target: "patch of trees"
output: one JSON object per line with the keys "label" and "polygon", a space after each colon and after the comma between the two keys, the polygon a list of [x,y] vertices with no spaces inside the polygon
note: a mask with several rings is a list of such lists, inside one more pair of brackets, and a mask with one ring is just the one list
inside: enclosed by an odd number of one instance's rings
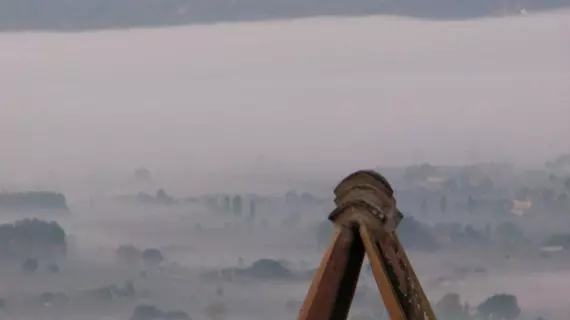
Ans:
{"label": "patch of trees", "polygon": [[251,223],[255,220],[257,211],[257,206],[259,199],[256,195],[251,195],[249,199],[245,196],[238,194],[231,195],[229,194],[223,194],[219,195],[215,195],[207,199],[207,205],[218,213],[225,214],[233,214],[237,218],[245,217],[247,222]]}
{"label": "patch of trees", "polygon": [[408,216],[403,218],[397,228],[397,232],[400,237],[403,246],[407,249],[429,251],[433,251],[440,248],[437,238],[433,234],[430,227],[423,224],[412,217]]}
{"label": "patch of trees", "polygon": [[37,219],[25,219],[14,222],[0,225],[0,255],[11,257],[27,258],[32,257],[36,258],[65,256],[66,252],[66,234],[63,228],[56,222],[49,222]]}
{"label": "patch of trees", "polygon": [[192,319],[184,312],[179,310],[171,311],[165,311],[155,306],[151,305],[138,305],[134,310],[130,320],[188,320]]}
{"label": "patch of trees", "polygon": [[[53,306],[64,306],[72,300],[79,299],[75,302],[83,300],[90,304],[97,303],[108,303],[121,298],[130,298],[135,296],[136,292],[132,281],[127,281],[123,287],[120,287],[116,285],[108,285],[97,288],[85,290],[80,292],[79,295],[71,297],[62,292],[45,291],[34,295],[33,301],[46,307]],[[175,320],[179,318],[171,318]]]}
{"label": "patch of trees", "polygon": [[178,201],[166,193],[163,189],[159,189],[156,194],[157,195],[153,196],[147,193],[143,192],[139,192],[136,196],[136,200],[138,203],[145,204],[150,204],[169,205],[174,204]]}
{"label": "patch of trees", "polygon": [[308,192],[303,192],[298,194],[296,190],[290,190],[285,193],[284,198],[286,205],[294,207],[301,205],[311,205],[323,203],[323,199],[321,199],[314,195]]}
{"label": "patch of trees", "polygon": [[267,280],[271,279],[276,280],[290,279],[296,276],[296,274],[285,266],[283,262],[271,259],[259,259],[252,264],[251,266],[243,268],[225,268],[218,271],[212,271],[204,273],[201,277],[212,280],[219,280],[232,281],[234,277],[251,278],[261,280]]}
{"label": "patch of trees", "polygon": [[516,296],[509,294],[496,294],[488,298],[477,307],[477,313],[479,317],[485,320],[514,320],[520,315],[521,311]]}
{"label": "patch of trees", "polygon": [[5,193],[0,193],[0,208],[10,210],[68,210],[65,196],[61,193],[42,191],[33,191],[31,192]]}
{"label": "patch of trees", "polygon": [[[40,266],[40,262],[38,259],[34,258],[27,258],[21,265],[21,269],[24,274],[29,275],[34,273],[38,270]],[[48,265],[46,269],[49,274],[56,274],[60,272],[60,268],[57,264],[53,263]]]}
{"label": "patch of trees", "polygon": [[153,248],[149,248],[142,250],[131,244],[119,246],[116,252],[117,257],[120,263],[133,266],[143,262],[146,266],[151,267],[155,267],[159,265],[163,262],[164,258],[160,250]]}
{"label": "patch of trees", "polygon": [[290,270],[285,267],[282,262],[270,259],[261,259],[256,261],[249,267],[243,269],[243,275],[250,276],[255,278],[264,279],[281,279],[290,278],[293,274]]}
{"label": "patch of trees", "polygon": [[136,293],[133,282],[128,280],[122,288],[115,285],[110,285],[104,286],[97,288],[84,291],[83,294],[84,297],[92,299],[96,301],[105,302],[111,301],[115,299],[122,298],[126,298],[134,296]]}
{"label": "patch of trees", "polygon": [[447,293],[441,300],[434,305],[434,309],[439,319],[446,320],[470,320],[474,319],[481,320],[513,320],[518,318],[521,312],[516,296],[503,293],[490,296],[475,308],[474,313],[472,313],[468,303],[462,304],[459,294],[453,293]]}

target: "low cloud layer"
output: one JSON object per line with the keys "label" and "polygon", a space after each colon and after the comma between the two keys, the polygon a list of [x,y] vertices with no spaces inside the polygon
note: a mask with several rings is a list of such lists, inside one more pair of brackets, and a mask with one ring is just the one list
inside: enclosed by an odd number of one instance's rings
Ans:
{"label": "low cloud layer", "polygon": [[530,16],[460,22],[431,22],[382,17],[344,19],[328,18],[281,22],[268,22],[68,34],[26,33],[0,35],[0,84],[3,89],[0,110],[2,162],[0,177],[10,179],[54,170],[62,174],[81,174],[95,170],[129,170],[141,164],[166,173],[185,171],[210,171],[246,164],[261,156],[307,170],[334,171],[357,167],[418,162],[455,163],[486,160],[505,160],[530,164],[569,149],[570,125],[570,52],[568,11]]}

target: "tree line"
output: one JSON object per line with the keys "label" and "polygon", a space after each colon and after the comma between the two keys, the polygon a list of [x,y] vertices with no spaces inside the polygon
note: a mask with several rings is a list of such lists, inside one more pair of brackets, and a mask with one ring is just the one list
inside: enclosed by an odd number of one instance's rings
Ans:
{"label": "tree line", "polygon": [[50,222],[37,219],[26,219],[0,225],[0,256],[5,257],[27,258],[32,257],[38,258],[41,257],[51,257],[64,256],[66,253],[66,231],[56,222]]}
{"label": "tree line", "polygon": [[66,198],[63,194],[55,192],[43,191],[29,191],[31,192],[0,193],[0,209],[19,210],[34,210],[41,209],[64,210],[68,210]]}

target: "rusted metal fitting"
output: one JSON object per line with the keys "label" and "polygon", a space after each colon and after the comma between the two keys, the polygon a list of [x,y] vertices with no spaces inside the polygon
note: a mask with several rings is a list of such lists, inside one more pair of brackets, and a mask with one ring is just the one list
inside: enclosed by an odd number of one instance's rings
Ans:
{"label": "rusted metal fitting", "polygon": [[329,216],[329,218],[334,224],[347,226],[351,227],[366,224],[373,230],[379,232],[393,232],[403,217],[402,213],[397,208],[393,189],[385,177],[375,171],[369,170],[362,170],[352,173],[340,182],[334,191],[336,197],[334,201],[337,206]]}

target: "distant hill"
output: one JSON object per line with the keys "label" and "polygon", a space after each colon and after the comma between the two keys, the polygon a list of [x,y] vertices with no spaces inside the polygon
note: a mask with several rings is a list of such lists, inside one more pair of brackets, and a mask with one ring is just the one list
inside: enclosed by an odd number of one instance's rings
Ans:
{"label": "distant hill", "polygon": [[484,0],[468,1],[446,0],[270,0],[83,0],[79,1],[67,0],[0,0],[0,31],[33,30],[54,30],[71,31],[91,29],[119,28],[175,25],[235,21],[280,19],[329,15],[351,16],[381,14],[397,15],[433,19],[465,19],[496,15],[547,10],[570,7],[570,0]]}

